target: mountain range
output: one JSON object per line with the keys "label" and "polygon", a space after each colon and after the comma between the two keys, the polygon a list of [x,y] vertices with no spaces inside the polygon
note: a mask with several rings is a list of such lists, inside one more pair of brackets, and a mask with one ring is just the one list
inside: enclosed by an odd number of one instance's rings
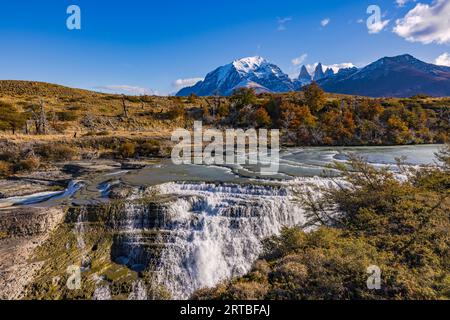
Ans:
{"label": "mountain range", "polygon": [[326,92],[377,97],[407,97],[419,94],[426,94],[432,96],[450,96],[450,67],[434,65],[419,60],[410,55],[406,54],[394,57],[385,57],[363,68],[350,68],[340,69],[336,74],[330,67],[324,71],[321,62],[317,65],[312,76],[308,71],[306,67],[302,66],[299,76],[293,80],[277,66],[258,56],[240,59],[212,71],[204,79],[193,86],[181,89],[176,96],[187,96],[193,94],[200,96],[221,95],[226,96],[231,95],[237,88],[252,88],[258,93],[280,93],[298,90],[315,80]]}

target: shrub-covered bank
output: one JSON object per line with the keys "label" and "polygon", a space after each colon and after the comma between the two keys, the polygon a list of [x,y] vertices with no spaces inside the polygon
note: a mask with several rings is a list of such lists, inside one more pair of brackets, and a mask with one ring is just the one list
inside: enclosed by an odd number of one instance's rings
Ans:
{"label": "shrub-covered bank", "polygon": [[[213,289],[200,290],[193,297],[197,299],[450,299],[450,146],[437,155],[442,162],[440,168],[402,169],[407,178],[399,181],[390,171],[375,169],[360,159],[352,158],[351,165],[358,173],[340,165],[335,165],[343,174],[345,184],[339,183],[336,187],[320,189],[323,195],[318,201],[307,195],[303,199],[308,209],[308,223],[304,227],[315,227],[312,232],[305,232],[303,228],[285,229],[280,236],[270,238],[264,242],[264,253],[248,275],[222,284]],[[367,267],[377,265],[381,270],[381,290],[369,290],[367,286]]]}

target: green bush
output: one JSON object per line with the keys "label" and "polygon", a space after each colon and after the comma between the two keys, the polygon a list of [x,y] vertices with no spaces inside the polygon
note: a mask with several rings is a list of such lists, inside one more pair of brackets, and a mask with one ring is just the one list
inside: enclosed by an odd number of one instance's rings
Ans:
{"label": "green bush", "polygon": [[17,130],[18,130],[25,126],[26,118],[25,114],[18,111],[16,107],[12,104],[0,101],[0,130],[11,130],[12,133],[15,134]]}
{"label": "green bush", "polygon": [[57,113],[57,116],[60,121],[65,122],[75,121],[78,120],[79,117],[77,113],[73,111],[62,111]]}

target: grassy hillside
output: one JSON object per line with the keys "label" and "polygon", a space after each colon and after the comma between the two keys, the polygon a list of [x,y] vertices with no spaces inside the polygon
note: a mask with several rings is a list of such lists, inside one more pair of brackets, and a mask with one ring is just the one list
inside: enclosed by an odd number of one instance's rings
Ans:
{"label": "grassy hillside", "polygon": [[[41,145],[51,143],[51,150],[58,146],[71,148],[74,158],[112,157],[166,156],[172,132],[175,128],[193,128],[193,121],[203,121],[203,125],[218,128],[272,128],[281,130],[283,146],[383,145],[441,143],[447,140],[450,129],[450,99],[417,96],[406,99],[377,99],[324,93],[317,85],[313,84],[302,91],[282,94],[266,94],[256,95],[252,90],[244,89],[229,97],[185,97],[127,96],[101,93],[44,83],[24,81],[0,81],[0,168],[0,172],[22,170],[44,161],[70,160],[70,157],[49,156],[46,152],[39,152]],[[22,165],[18,162],[30,159],[30,165]]]}
{"label": "grassy hillside", "polygon": [[30,107],[39,105],[43,101],[49,121],[53,120],[59,124],[63,123],[65,128],[52,128],[51,133],[58,134],[68,131],[81,130],[90,130],[89,126],[82,122],[88,118],[94,118],[95,125],[92,129],[98,131],[105,129],[117,129],[132,130],[134,126],[141,126],[142,131],[155,126],[164,126],[164,121],[159,121],[155,114],[167,112],[174,104],[171,98],[164,98],[147,96],[139,97],[128,96],[124,98],[132,121],[112,121],[122,116],[123,112],[123,99],[122,95],[106,94],[45,83],[24,81],[0,81],[0,100],[15,105],[19,112],[26,112]]}

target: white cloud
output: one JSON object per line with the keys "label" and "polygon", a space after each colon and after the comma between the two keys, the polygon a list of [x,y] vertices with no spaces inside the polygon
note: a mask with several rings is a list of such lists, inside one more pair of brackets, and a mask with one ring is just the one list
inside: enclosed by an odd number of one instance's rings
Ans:
{"label": "white cloud", "polygon": [[[347,63],[343,63],[327,65],[322,64],[322,68],[324,72],[329,68],[331,68],[336,74],[340,69],[351,68],[356,66],[354,64],[350,62],[345,62]],[[319,63],[313,63],[315,64],[310,64],[306,65],[306,68],[308,72],[312,75],[314,74],[316,68]]]}
{"label": "white cloud", "polygon": [[362,19],[358,19],[357,22],[358,24],[362,24],[366,21]]}
{"label": "white cloud", "polygon": [[278,26],[277,30],[280,31],[285,31],[287,29],[285,24],[293,20],[291,19],[293,18],[289,17],[279,18],[281,17],[277,18]]}
{"label": "white cloud", "polygon": [[398,7],[404,7],[406,3],[407,3],[411,0],[396,0],[396,3]]}
{"label": "white cloud", "polygon": [[172,85],[173,85],[174,89],[178,91],[186,87],[189,87],[194,85],[200,81],[202,81],[205,79],[203,78],[189,78],[185,79],[178,79],[174,81]]}
{"label": "white cloud", "polygon": [[308,55],[305,53],[300,56],[295,58],[291,61],[293,65],[297,67],[299,66],[307,59]]}
{"label": "white cloud", "polygon": [[396,3],[398,7],[404,7],[407,3],[411,2],[415,2],[418,0],[396,0]]}
{"label": "white cloud", "polygon": [[321,21],[321,25],[322,27],[326,27],[330,22],[331,20],[328,18],[326,18]]}
{"label": "white cloud", "polygon": [[450,0],[435,0],[431,5],[419,3],[402,18],[397,20],[393,32],[411,42],[420,42],[424,44],[436,43],[441,44],[450,44]]}
{"label": "white cloud", "polygon": [[369,32],[369,34],[377,34],[380,32],[389,24],[390,20],[381,20],[381,21],[370,24],[367,25]]}
{"label": "white cloud", "polygon": [[93,89],[95,89],[104,92],[109,92],[118,94],[139,95],[158,95],[157,91],[152,90],[148,88],[138,87],[139,86],[121,85],[107,85],[105,86],[98,86]]}
{"label": "white cloud", "polygon": [[445,66],[449,66],[450,68],[450,54],[448,53],[444,53],[437,58],[436,57],[435,64],[438,65]]}

